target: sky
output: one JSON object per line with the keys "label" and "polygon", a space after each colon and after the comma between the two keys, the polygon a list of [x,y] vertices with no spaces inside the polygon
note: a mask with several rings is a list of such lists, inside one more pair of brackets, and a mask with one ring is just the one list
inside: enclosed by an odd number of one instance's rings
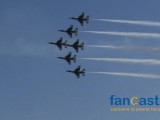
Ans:
{"label": "sky", "polygon": [[[73,43],[77,38],[86,45],[106,45],[123,46],[146,47],[160,47],[160,39],[156,38],[149,38],[122,36],[106,35],[86,33],[80,31],[107,31],[130,32],[155,33],[159,33],[160,27],[134,25],[97,21],[91,19],[136,20],[160,22],[160,18],[159,13],[160,9],[159,7],[160,1],[156,0],[136,0],[132,1],[126,0],[84,0],[86,1],[78,0],[13,0],[1,0],[0,3],[0,97],[0,119],[5,120],[79,120],[105,120],[110,119],[115,120],[134,119],[138,120],[143,119],[147,120],[158,119],[160,116],[159,112],[110,112],[110,106],[109,99],[110,95],[115,95],[121,97],[130,97],[134,96],[147,97],[153,97],[160,94],[160,79],[152,79],[133,77],[118,76],[101,74],[92,74],[86,73],[86,76],[78,79],[73,75],[65,72],[66,70],[75,68],[79,65],[87,70],[85,72],[119,72],[126,73],[149,74],[153,74],[160,75],[159,65],[137,64],[113,62],[95,61],[78,59],[75,64],[69,65],[65,62],[56,58],[58,56],[63,56],[70,52],[77,55],[77,58],[117,58],[138,59],[160,59],[160,53],[156,51],[137,50],[133,49],[128,50],[124,49],[114,49],[85,47],[83,51],[76,52],[70,48],[59,51],[57,47],[55,46],[48,45],[48,42],[58,40],[61,36],[70,43]],[[90,15],[91,20],[82,27],[78,22],[68,19],[69,17],[78,16],[81,12],[85,12],[87,16]],[[79,28],[79,34],[71,39],[67,34],[58,32],[58,29],[64,29],[71,25],[71,24]]]}

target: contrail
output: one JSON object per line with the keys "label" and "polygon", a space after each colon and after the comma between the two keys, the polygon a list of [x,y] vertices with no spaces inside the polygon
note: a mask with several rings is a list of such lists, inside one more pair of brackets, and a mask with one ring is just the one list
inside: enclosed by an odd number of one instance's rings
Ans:
{"label": "contrail", "polygon": [[113,72],[89,72],[87,73],[98,74],[104,74],[118,76],[131,77],[141,78],[154,79],[159,79],[160,77],[159,75],[149,74],[145,74],[131,73],[127,73]]}
{"label": "contrail", "polygon": [[137,64],[141,64],[154,65],[160,65],[160,60],[152,59],[132,59],[118,58],[80,58],[78,59],[89,60],[99,61],[114,62],[129,63]]}
{"label": "contrail", "polygon": [[116,49],[121,49],[134,50],[142,50],[155,51],[160,51],[160,48],[146,47],[140,47],[126,46],[121,46],[107,45],[87,45],[85,46],[90,47],[103,48]]}
{"label": "contrail", "polygon": [[116,23],[129,24],[137,25],[150,26],[160,27],[160,22],[146,21],[132,20],[122,20],[108,19],[91,19],[94,20],[98,21],[111,22]]}
{"label": "contrail", "polygon": [[111,35],[118,36],[122,36],[135,37],[150,38],[160,38],[160,33],[146,33],[132,32],[123,32],[109,31],[79,31],[82,32],[90,33],[97,34]]}

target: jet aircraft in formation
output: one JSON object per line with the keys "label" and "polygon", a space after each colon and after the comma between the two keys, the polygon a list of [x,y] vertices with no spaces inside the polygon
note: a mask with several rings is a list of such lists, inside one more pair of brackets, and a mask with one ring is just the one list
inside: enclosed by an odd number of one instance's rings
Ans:
{"label": "jet aircraft in formation", "polygon": [[66,46],[73,47],[77,53],[79,49],[80,47],[82,51],[84,48],[84,43],[83,41],[80,45],[79,43],[79,39],[77,39],[77,41],[72,44],[66,44]]}
{"label": "jet aircraft in formation", "polygon": [[85,69],[82,69],[81,71],[81,66],[78,66],[76,69],[72,70],[67,70],[66,72],[74,73],[77,77],[78,78],[80,78],[81,73],[84,77],[85,75]]}
{"label": "jet aircraft in formation", "polygon": [[82,27],[85,21],[88,25],[89,21],[89,16],[86,16],[85,18],[85,13],[83,12],[82,11],[81,15],[80,15],[77,17],[71,17],[70,19],[76,20],[80,22],[79,23],[81,24]]}
{"label": "jet aircraft in formation", "polygon": [[[73,28],[73,25],[72,25],[68,28],[66,30],[63,30],[61,29],[61,30],[57,30],[61,32],[64,32],[67,33],[70,36],[70,38],[72,38],[72,35],[74,33],[77,36],[78,33],[78,28],[75,28],[75,29]],[[74,30],[73,29],[74,29]]]}
{"label": "jet aircraft in formation", "polygon": [[75,48],[73,49],[77,52],[78,52],[80,47],[82,51],[83,49],[84,51],[84,43],[83,41],[80,45],[79,43],[79,39],[78,39],[72,44],[67,44],[67,40],[63,42],[63,38],[62,37],[56,42],[48,42],[48,44],[52,44],[57,46],[60,50],[62,50],[62,46],[66,47],[64,48],[70,47]]}
{"label": "jet aircraft in formation", "polygon": [[62,46],[65,46],[63,47],[67,48],[67,41],[63,42],[63,38],[61,37],[58,41],[54,43],[55,42],[48,42],[48,44],[52,44],[57,46],[60,50],[62,50]]}
{"label": "jet aircraft in formation", "polygon": [[72,58],[72,53],[70,51],[66,56],[62,57],[57,57],[58,59],[62,59],[66,60],[69,65],[71,64],[71,61],[76,62],[76,56],[75,54]]}
{"label": "jet aircraft in formation", "polygon": [[[84,42],[80,43],[79,44],[79,39],[78,39],[72,44],[67,44],[67,40],[65,41],[63,41],[63,37],[60,38],[60,39],[55,42],[48,42],[48,44],[56,45],[61,51],[63,46],[66,48],[69,47],[75,48],[74,49],[77,53],[79,50],[80,47],[82,51],[84,48]],[[81,25],[82,27],[85,21],[88,25],[89,21],[89,16],[85,16],[85,13],[84,12],[82,13],[77,17],[72,17],[69,19],[77,20]],[[75,28],[74,30],[73,25],[72,25],[66,29],[64,29],[58,30],[58,31],[67,33],[70,37],[71,39],[74,33],[77,37],[78,33],[78,28]],[[76,55],[73,55],[72,57],[72,52],[70,52],[65,56],[61,57],[61,56],[56,58],[66,60],[69,65],[71,64],[71,61],[76,62]],[[82,69],[81,71],[81,66],[78,66],[76,69],[72,70],[67,70],[66,72],[74,73],[77,77],[78,78],[80,78],[80,75],[85,76],[85,69]]]}

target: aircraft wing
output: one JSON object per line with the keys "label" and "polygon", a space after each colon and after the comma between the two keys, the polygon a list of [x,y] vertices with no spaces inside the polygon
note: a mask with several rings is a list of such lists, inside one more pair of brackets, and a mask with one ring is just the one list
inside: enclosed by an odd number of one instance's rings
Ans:
{"label": "aircraft wing", "polygon": [[72,37],[72,33],[70,32],[68,32],[68,34],[70,37],[71,39]]}
{"label": "aircraft wing", "polygon": [[78,52],[78,47],[74,47],[75,51]]}
{"label": "aircraft wing", "polygon": [[80,66],[74,70],[76,73],[79,73],[80,71]]}
{"label": "aircraft wing", "polygon": [[62,39],[59,39],[57,42],[57,44],[61,44],[62,43]]}
{"label": "aircraft wing", "polygon": [[79,78],[80,78],[80,74],[78,73],[74,75],[78,76],[76,77]]}
{"label": "aircraft wing", "polygon": [[83,13],[77,18],[82,19],[84,18],[84,13]]}
{"label": "aircraft wing", "polygon": [[73,48],[74,48],[76,52],[78,52],[79,40],[78,38],[77,41],[73,44]]}
{"label": "aircraft wing", "polygon": [[72,45],[77,46],[79,45],[79,39],[77,39],[77,41]]}
{"label": "aircraft wing", "polygon": [[73,26],[71,26],[66,30],[68,31],[72,31],[73,30]]}
{"label": "aircraft wing", "polygon": [[57,45],[60,50],[62,50],[62,45]]}
{"label": "aircraft wing", "polygon": [[82,27],[83,25],[83,19],[80,19],[78,20]]}
{"label": "aircraft wing", "polygon": [[67,55],[66,56],[65,58],[71,58],[71,52]]}
{"label": "aircraft wing", "polygon": [[69,65],[71,64],[71,60],[70,59],[66,59],[66,60]]}

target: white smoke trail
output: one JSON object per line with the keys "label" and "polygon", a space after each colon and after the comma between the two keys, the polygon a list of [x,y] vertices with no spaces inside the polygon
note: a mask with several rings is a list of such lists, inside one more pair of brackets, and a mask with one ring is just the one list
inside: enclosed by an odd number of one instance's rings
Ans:
{"label": "white smoke trail", "polygon": [[110,75],[119,76],[132,77],[141,78],[154,79],[159,79],[160,77],[159,75],[149,74],[145,74],[131,73],[126,73],[112,72],[88,72],[86,73],[100,74],[105,74]]}
{"label": "white smoke trail", "polygon": [[132,20],[121,20],[107,19],[91,19],[94,20],[99,21],[110,22],[117,23],[130,24],[137,25],[150,26],[160,27],[160,22],[146,21]]}
{"label": "white smoke trail", "polygon": [[122,36],[135,37],[150,38],[160,38],[160,33],[146,33],[132,32],[123,32],[109,31],[80,31],[83,32],[97,34],[111,35],[118,36]]}
{"label": "white smoke trail", "polygon": [[160,65],[160,60],[150,59],[132,59],[118,58],[80,58],[78,59],[91,60],[99,61],[114,62],[129,63],[137,64],[141,64],[154,65]]}
{"label": "white smoke trail", "polygon": [[134,50],[142,50],[155,51],[160,51],[160,48],[146,47],[140,47],[126,46],[121,46],[107,45],[87,45],[85,46],[90,47],[103,48],[116,49],[121,49]]}

